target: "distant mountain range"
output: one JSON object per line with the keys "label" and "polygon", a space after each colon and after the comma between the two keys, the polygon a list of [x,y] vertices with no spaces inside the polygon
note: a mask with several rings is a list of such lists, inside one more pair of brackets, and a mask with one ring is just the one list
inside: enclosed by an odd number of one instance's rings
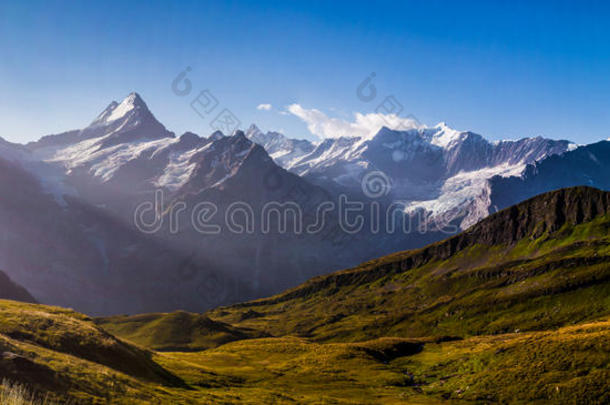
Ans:
{"label": "distant mountain range", "polygon": [[[141,97],[134,92],[121,102],[113,102],[86,128],[47,136],[23,146],[0,139],[0,187],[7,191],[0,196],[0,264],[14,280],[28,289],[39,302],[69,306],[93,314],[174,310],[179,308],[199,311],[217,305],[269,295],[319,275],[399,250],[420,247],[475,224],[492,212],[542,192],[566,186],[587,185],[608,189],[609,158],[607,141],[585,146],[541,138],[491,142],[472,132],[455,131],[446,125],[400,131],[382,128],[372,138],[344,137],[315,142],[291,139],[277,132],[262,133],[255,125],[230,135],[216,132],[207,137],[188,132],[178,138],[154,117]],[[331,208],[320,232],[281,232],[282,218],[271,215],[269,230],[262,226],[262,215],[270,204],[296,203],[305,218],[305,225],[315,223],[320,205],[328,201],[337,203],[342,196],[362,203],[362,229],[348,233],[341,222],[338,204]],[[221,226],[221,232],[201,232],[193,211],[210,202],[217,211],[211,220],[208,211],[199,211],[207,225]],[[384,215],[391,207],[400,222],[415,221],[410,233],[386,231],[387,225],[396,218]],[[382,179],[382,192],[372,195],[365,190],[370,174]],[[227,218],[243,228],[241,232],[226,232]],[[297,220],[286,217],[285,229],[292,230]],[[255,220],[250,229],[247,209],[251,209]],[[152,205],[161,194],[163,206]],[[145,233],[137,221],[148,224]],[[240,212],[238,202],[248,206]],[[443,229],[430,225],[447,224]]]}
{"label": "distant mountain range", "polygon": [[385,127],[370,139],[357,137],[329,139],[314,144],[304,140],[293,140],[275,132],[263,133],[253,124],[245,135],[254,142],[261,144],[279,165],[317,184],[331,189],[338,187],[356,192],[360,191],[362,178],[370,171],[382,171],[390,181],[390,198],[404,202],[406,212],[422,209],[434,218],[450,212],[456,212],[455,217],[461,219],[460,228],[465,229],[489,214],[492,208],[489,199],[489,179],[495,176],[508,177],[522,175],[526,166],[552,156],[576,149],[576,145],[568,141],[556,141],[539,137],[510,141],[491,142],[476,133],[455,131],[443,123],[431,128],[416,128],[404,131],[391,130]]}

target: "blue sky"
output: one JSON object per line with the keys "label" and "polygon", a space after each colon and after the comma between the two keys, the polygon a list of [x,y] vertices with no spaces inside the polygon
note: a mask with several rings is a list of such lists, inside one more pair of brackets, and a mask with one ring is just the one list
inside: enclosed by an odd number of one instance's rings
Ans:
{"label": "blue sky", "polygon": [[[291,1],[105,2],[3,1],[0,5],[0,136],[17,143],[36,139],[43,135],[86,126],[112,100],[120,100],[133,90],[140,93],[158,119],[178,134],[190,130],[206,136],[212,131],[208,122],[193,111],[188,104],[200,90],[207,89],[246,126],[255,121],[263,130],[281,130],[289,136],[316,139],[303,119],[285,110],[294,104],[312,116],[349,124],[355,113],[372,113],[385,96],[393,95],[404,108],[402,115],[412,114],[428,126],[444,121],[453,128],[478,132],[493,140],[540,135],[586,143],[610,137],[610,7],[602,2],[435,2],[301,2]],[[193,94],[181,98],[171,91],[171,81],[189,65]],[[357,86],[373,71],[377,98],[368,103],[356,97]],[[257,110],[258,104],[272,104],[271,110]]]}

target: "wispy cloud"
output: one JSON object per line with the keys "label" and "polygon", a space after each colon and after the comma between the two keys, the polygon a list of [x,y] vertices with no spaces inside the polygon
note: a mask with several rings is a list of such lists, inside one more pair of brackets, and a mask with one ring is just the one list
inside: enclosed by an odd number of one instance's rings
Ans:
{"label": "wispy cloud", "polygon": [[398,116],[395,114],[371,113],[366,114],[358,113],[354,113],[354,121],[348,121],[343,119],[330,117],[320,110],[314,109],[307,109],[298,104],[292,104],[287,107],[287,111],[305,122],[309,131],[320,138],[336,138],[346,136],[355,136],[367,138],[371,137],[377,133],[381,128],[385,126],[392,129],[401,129],[420,128],[421,124],[416,119],[409,117],[407,118]]}
{"label": "wispy cloud", "polygon": [[257,110],[261,110],[268,111],[272,109],[272,105],[270,104],[260,104],[257,106]]}

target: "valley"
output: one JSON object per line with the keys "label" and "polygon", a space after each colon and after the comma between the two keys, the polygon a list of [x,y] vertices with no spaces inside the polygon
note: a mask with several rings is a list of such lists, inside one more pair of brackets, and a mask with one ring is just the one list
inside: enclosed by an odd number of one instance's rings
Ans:
{"label": "valley", "polygon": [[330,403],[345,404],[368,403],[511,402],[607,403],[608,399],[610,314],[610,193],[586,187],[576,187],[543,194],[494,214],[463,233],[420,249],[392,254],[343,271],[318,277],[273,297],[217,308],[202,314],[179,312],[91,318],[68,309],[0,300],[1,376],[55,401],[87,404],[204,403]]}

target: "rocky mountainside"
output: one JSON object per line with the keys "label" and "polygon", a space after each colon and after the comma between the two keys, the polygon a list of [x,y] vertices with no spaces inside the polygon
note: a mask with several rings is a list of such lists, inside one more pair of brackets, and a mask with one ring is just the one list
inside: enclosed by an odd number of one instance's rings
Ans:
{"label": "rocky mountainside", "polygon": [[[150,308],[165,309],[176,306],[203,306],[199,286],[187,283],[177,267],[186,260],[184,253],[171,248],[144,234],[104,208],[94,206],[77,197],[66,195],[60,200],[46,189],[37,177],[17,163],[0,159],[0,186],[12,192],[0,194],[0,265],[13,280],[27,288],[37,301],[78,308],[89,313],[113,313],[127,311],[142,311]],[[212,277],[217,269],[192,261],[201,271]],[[183,302],[176,301],[179,296],[184,296]]]}
{"label": "rocky mountainside", "polygon": [[[610,213],[610,193],[587,187],[576,187],[545,193],[493,214],[467,230],[446,240],[419,249],[397,253],[368,262],[354,268],[315,278],[302,285],[277,296],[236,306],[236,313],[298,299],[300,308],[303,299],[316,301],[324,291],[331,291],[339,301],[342,295],[372,283],[377,283],[381,286],[390,283],[415,282],[411,276],[414,271],[422,278],[432,270],[439,283],[452,283],[451,278],[459,279],[463,274],[476,275],[477,271],[490,272],[489,277],[513,280],[506,284],[498,283],[500,287],[508,286],[523,277],[536,276],[553,269],[552,262],[561,262],[562,256],[571,257],[571,251],[586,246],[596,250],[596,257],[588,258],[589,250],[583,249],[581,258],[573,256],[573,266],[601,266],[604,274],[609,270],[610,257],[605,253],[610,247],[607,230]],[[568,240],[566,246],[561,245],[561,241],[574,233],[577,241]],[[594,232],[579,233],[576,229],[586,229],[594,226]],[[533,265],[534,273],[528,273],[528,267]],[[549,250],[541,249],[546,243]],[[599,282],[606,280],[604,275]],[[359,304],[360,309],[367,305]],[[542,268],[535,267],[544,263]],[[465,256],[469,261],[462,261]]]}

